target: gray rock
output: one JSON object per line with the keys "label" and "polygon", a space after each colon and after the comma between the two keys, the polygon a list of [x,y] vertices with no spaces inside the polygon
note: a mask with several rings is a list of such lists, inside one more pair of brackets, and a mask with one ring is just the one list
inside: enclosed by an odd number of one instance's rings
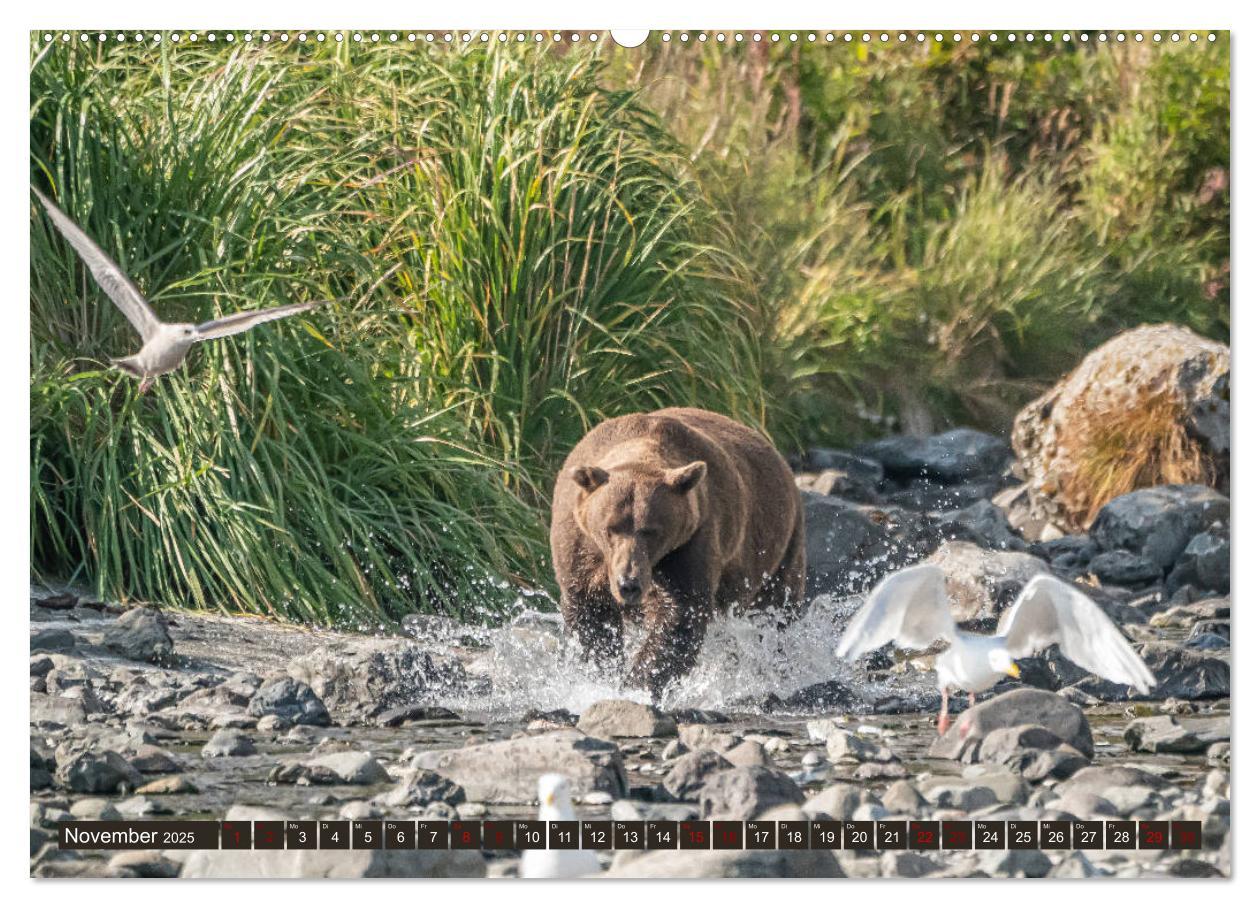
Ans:
{"label": "gray rock", "polygon": [[888,476],[904,479],[923,477],[949,483],[1000,473],[1012,456],[1007,441],[969,428],[958,428],[930,437],[894,436],[858,446],[856,450],[859,455],[879,462]]}
{"label": "gray rock", "polygon": [[419,704],[410,704],[386,710],[377,716],[377,724],[383,727],[396,727],[413,722],[425,722],[429,723],[458,721],[460,717],[457,713],[444,707]]}
{"label": "gray rock", "polygon": [[1043,878],[1049,874],[1053,866],[1051,861],[1041,850],[1011,850],[1007,851],[988,851],[980,852],[979,867],[991,877],[1004,877]]}
{"label": "gray rock", "polygon": [[963,713],[948,731],[930,746],[929,755],[976,763],[981,743],[991,733],[999,729],[1028,725],[1040,725],[1090,759],[1094,753],[1093,737],[1087,720],[1081,709],[1058,695],[1029,688],[1019,688],[980,702]]}
{"label": "gray rock", "polygon": [[424,806],[434,802],[441,802],[453,805],[464,803],[466,798],[463,788],[447,778],[429,770],[421,769],[408,769],[398,786],[381,796],[381,802],[388,807],[411,807]]}
{"label": "gray rock", "polygon": [[130,748],[126,754],[126,759],[135,769],[144,774],[170,774],[180,772],[184,767],[169,752],[150,744],[139,744]]}
{"label": "gray rock", "polygon": [[1181,700],[1219,699],[1230,697],[1230,664],[1214,654],[1218,651],[1196,649],[1168,642],[1157,641],[1144,644],[1138,648],[1139,654],[1149,667],[1157,682],[1157,687],[1145,696],[1135,688],[1104,680],[1090,675],[1071,684],[1063,693],[1074,690],[1107,702],[1121,702],[1135,700],[1163,700],[1169,698]]}
{"label": "gray rock", "polygon": [[870,485],[877,486],[884,478],[884,469],[878,461],[860,456],[846,450],[815,448],[807,451],[803,465],[805,470],[814,472],[829,470],[842,471]]}
{"label": "gray rock", "polygon": [[753,819],[771,808],[786,804],[801,805],[805,799],[803,793],[789,777],[777,770],[755,767],[737,767],[720,771],[709,776],[699,794],[701,815],[708,819],[725,820]]}
{"label": "gray rock", "polygon": [[709,778],[715,773],[732,768],[734,764],[713,750],[691,750],[678,759],[661,784],[673,799],[685,801],[696,801]]}
{"label": "gray rock", "polygon": [[600,700],[588,707],[578,719],[577,728],[590,736],[600,738],[645,737],[661,737],[676,734],[677,727],[674,719],[652,706],[628,700]]}
{"label": "gray rock", "polygon": [[31,655],[29,660],[30,672],[30,677],[44,677],[54,666],[53,660],[46,655]]}
{"label": "gray rock", "polygon": [[1088,857],[1081,851],[1073,851],[1064,857],[1046,876],[1050,878],[1061,879],[1086,879],[1098,877],[1103,875],[1102,871],[1090,861]]}
{"label": "gray rock", "polygon": [[942,866],[934,860],[921,852],[913,851],[891,851],[880,854],[880,875],[884,877],[905,878],[922,878],[941,870]]}
{"label": "gray rock", "polygon": [[166,619],[158,610],[150,608],[133,608],[115,620],[106,628],[102,642],[105,647],[128,659],[136,661],[159,664],[169,661],[174,652],[174,644],[168,631]]}
{"label": "gray rock", "polygon": [[697,724],[685,724],[678,727],[678,741],[688,750],[711,750],[721,753],[731,749],[741,742],[742,738],[733,733],[717,731],[707,725]]}
{"label": "gray rock", "polygon": [[1022,551],[1028,547],[1025,541],[1013,531],[1005,512],[991,501],[982,499],[960,509],[945,511],[940,514],[943,532],[951,538],[960,538],[990,549]]}
{"label": "gray rock", "polygon": [[117,793],[121,785],[133,788],[142,781],[139,772],[117,752],[105,750],[100,752],[82,751],[71,755],[65,760],[59,760],[56,775],[58,783],[71,791],[83,793]]}
{"label": "gray rock", "polygon": [[1203,589],[1219,592],[1230,592],[1230,543],[1228,532],[1222,529],[1218,531],[1198,533],[1190,539],[1170,574],[1170,586],[1192,583]]}
{"label": "gray rock", "polygon": [[77,638],[71,631],[59,628],[47,628],[43,629],[32,629],[30,636],[30,650],[31,654],[40,653],[56,653],[73,651],[77,644]]}
{"label": "gray rock", "polygon": [[1010,551],[1004,552],[984,550],[969,542],[953,541],[941,545],[927,560],[941,568],[946,575],[946,586],[950,596],[952,614],[956,621],[993,621],[1011,604],[1029,581],[1036,575],[1049,572],[1049,567],[1043,560],[1027,553]]}
{"label": "gray rock", "polygon": [[295,783],[300,781],[307,784],[354,785],[372,785],[390,781],[389,775],[376,759],[367,753],[358,751],[341,751],[322,755],[300,762],[287,762],[279,764],[269,775],[268,780],[280,783]]}
{"label": "gray rock", "polygon": [[815,474],[799,474],[796,478],[796,485],[802,490],[864,504],[878,504],[882,500],[875,484],[847,470],[827,468]]}
{"label": "gray rock", "polygon": [[923,793],[929,803],[937,807],[972,812],[1000,802],[997,795],[991,788],[979,782],[968,780],[929,779],[922,783]]}
{"label": "gray rock", "polygon": [[271,679],[261,686],[248,704],[248,715],[259,717],[274,715],[297,724],[319,726],[328,726],[331,720],[325,704],[309,685],[292,677],[284,676]]}
{"label": "gray rock", "polygon": [[772,764],[764,746],[759,741],[745,740],[723,753],[724,758],[733,766],[768,766]]}
{"label": "gray rock", "polygon": [[199,788],[187,777],[183,775],[172,775],[159,778],[140,786],[136,790],[136,794],[145,795],[194,794],[199,792]]}
{"label": "gray rock", "polygon": [[70,813],[75,819],[86,820],[123,820],[123,814],[112,804],[104,798],[85,798],[75,801],[70,807]]}
{"label": "gray rock", "polygon": [[890,749],[878,742],[869,740],[838,727],[831,732],[826,741],[828,759],[833,763],[844,760],[863,762],[890,762],[897,759]]}
{"label": "gray rock", "polygon": [[1138,752],[1195,754],[1205,752],[1210,743],[1182,725],[1170,716],[1164,715],[1135,719],[1124,730],[1124,738],[1130,749]]}
{"label": "gray rock", "polygon": [[257,752],[252,738],[235,730],[224,729],[216,732],[203,747],[201,752],[203,756],[211,758],[216,757],[232,757],[253,755]]}
{"label": "gray rock", "polygon": [[396,638],[364,638],[350,642],[318,648],[293,659],[287,669],[289,675],[308,684],[328,710],[343,722],[372,718],[397,707],[440,700],[443,696],[463,690],[467,682],[464,666],[457,658],[427,651],[412,642]]}
{"label": "gray rock", "polygon": [[1135,767],[1111,765],[1113,766],[1090,766],[1079,771],[1065,781],[1059,783],[1054,789],[1055,795],[1060,799],[1075,798],[1091,795],[1110,800],[1108,794],[1114,790],[1135,787],[1143,787],[1154,790],[1165,784],[1160,778]]}
{"label": "gray rock", "polygon": [[1074,789],[1067,792],[1064,796],[1055,798],[1047,804],[1047,808],[1069,814],[1078,819],[1087,820],[1099,817],[1119,817],[1119,812],[1115,805],[1100,795],[1081,789]]}
{"label": "gray rock", "polygon": [[1171,568],[1185,549],[1191,538],[1211,527],[1213,523],[1227,524],[1230,517],[1230,499],[1207,487],[1199,485],[1168,485],[1135,491],[1112,500],[1101,509],[1090,528],[1090,536],[1103,551],[1122,549],[1144,556],[1164,571]]}
{"label": "gray rock", "polygon": [[861,804],[871,802],[874,796],[860,786],[841,783],[829,786],[811,797],[802,805],[802,810],[812,819],[842,820],[852,818]]}
{"label": "gray rock", "polygon": [[1147,557],[1120,549],[1103,552],[1090,561],[1087,569],[1101,581],[1122,586],[1138,586],[1156,581],[1162,578],[1163,570]]}
{"label": "gray rock", "polygon": [[[898,780],[888,787],[881,799],[882,804],[890,813],[917,816],[922,809],[927,806],[928,802],[914,785],[906,780]],[[805,809],[809,813],[807,801]]]}
{"label": "gray rock", "polygon": [[146,796],[138,794],[130,798],[117,803],[117,809],[125,818],[144,818],[174,813],[172,809],[153,799]]}
{"label": "gray rock", "polygon": [[627,782],[621,754],[615,744],[586,736],[575,730],[562,730],[543,734],[447,750],[419,753],[413,760],[413,767],[433,770],[462,786],[470,800],[492,804],[528,804],[537,800],[537,777],[548,772],[559,772],[569,777],[575,797],[580,798],[595,790],[605,792],[616,798],[625,797]]}
{"label": "gray rock", "polygon": [[885,575],[919,560],[934,548],[942,537],[940,530],[926,516],[895,507],[875,507],[854,504],[841,499],[802,491],[802,500],[806,530],[807,595],[814,596],[825,593],[842,595],[866,590]]}
{"label": "gray rock", "polygon": [[[408,850],[375,849],[341,851],[319,850],[263,850],[253,851],[219,850],[190,852],[179,874],[184,878],[262,878],[281,879],[304,878],[365,878],[376,877],[423,878],[484,877],[486,873],[485,860],[480,851],[463,849],[443,850]],[[254,806],[232,806],[224,818],[230,820],[283,820],[291,818],[277,811]]]}

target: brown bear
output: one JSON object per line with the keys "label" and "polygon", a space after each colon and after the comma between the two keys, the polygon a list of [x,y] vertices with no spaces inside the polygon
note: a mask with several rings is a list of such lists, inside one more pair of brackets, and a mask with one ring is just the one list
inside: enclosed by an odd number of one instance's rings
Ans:
{"label": "brown bear", "polygon": [[643,621],[647,637],[631,664],[626,684],[650,690],[656,700],[668,683],[693,668],[711,616],[722,608],[774,610],[781,627],[797,615],[805,593],[804,513],[789,465],[761,433],[719,414],[693,408],[673,408],[609,419],[595,427],[575,446],[558,475],[552,501],[551,548],[566,629],[576,634],[586,656],[608,666],[621,665],[623,619]]}

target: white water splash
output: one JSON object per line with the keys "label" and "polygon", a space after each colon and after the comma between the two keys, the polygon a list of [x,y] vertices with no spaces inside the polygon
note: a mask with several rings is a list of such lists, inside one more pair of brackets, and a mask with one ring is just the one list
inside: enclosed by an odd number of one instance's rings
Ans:
{"label": "white water splash", "polygon": [[[846,621],[860,603],[860,599],[818,596],[796,621],[780,632],[762,616],[721,615],[711,623],[694,670],[667,689],[660,706],[670,710],[693,708],[740,712],[755,712],[757,703],[772,694],[784,698],[816,683],[841,680],[863,699],[917,691],[920,685],[903,680],[877,687],[862,680],[863,673],[835,659],[834,648]],[[443,701],[459,711],[497,718],[517,718],[531,710],[546,711],[562,709],[578,714],[599,699],[617,698],[649,702],[647,691],[621,688],[619,679],[584,661],[558,614],[528,609],[500,629],[462,628],[446,639],[475,637],[480,651],[467,665],[470,675],[483,677],[490,683],[478,691]],[[627,628],[626,651],[634,653],[640,642],[633,628]]]}

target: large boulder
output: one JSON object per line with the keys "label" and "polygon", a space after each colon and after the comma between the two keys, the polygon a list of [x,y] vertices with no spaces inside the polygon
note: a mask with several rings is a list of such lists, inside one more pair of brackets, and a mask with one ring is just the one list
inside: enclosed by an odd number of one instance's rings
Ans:
{"label": "large boulder", "polygon": [[[1074,371],[1017,415],[1012,434],[1017,472],[1027,481],[1033,512],[1070,532],[1087,528],[1097,506],[1108,498],[1143,486],[1171,482],[1204,483],[1228,490],[1230,433],[1230,349],[1177,325],[1143,326],[1118,335],[1088,355]],[[1124,474],[1132,476],[1126,488],[1100,489],[1098,476]]]}
{"label": "large boulder", "polygon": [[927,561],[940,567],[946,576],[946,585],[950,598],[953,617],[958,622],[992,622],[1011,604],[1030,580],[1038,574],[1049,572],[1049,566],[1040,558],[1023,552],[986,550],[969,542],[951,541],[940,546]]}
{"label": "large boulder", "polygon": [[707,819],[722,820],[752,819],[772,808],[787,804],[800,805],[806,799],[793,780],[782,772],[761,766],[743,766],[719,771],[710,775],[699,793],[701,815]]}
{"label": "large boulder", "polygon": [[941,532],[928,516],[900,508],[859,505],[837,498],[806,491],[802,493],[806,537],[807,595],[812,596],[826,593],[846,595],[867,590],[887,574],[920,560],[938,544],[942,537]]}
{"label": "large boulder", "polygon": [[985,751],[983,744],[989,735],[1000,730],[1032,725],[1042,727],[1086,757],[1093,758],[1094,744],[1088,721],[1081,709],[1058,695],[1031,688],[1019,688],[980,702],[962,713],[948,731],[934,742],[928,753],[933,756],[976,763]]}
{"label": "large boulder", "polygon": [[582,713],[577,723],[578,729],[592,736],[606,739],[622,737],[661,737],[676,734],[677,727],[674,719],[651,705],[620,699],[609,699],[595,702]]}
{"label": "large boulder", "polygon": [[1010,448],[1004,440],[970,428],[956,428],[940,434],[924,438],[906,435],[889,437],[861,445],[856,450],[860,456],[879,462],[888,476],[903,480],[925,478],[948,484],[1000,473],[1011,456]]}
{"label": "large boulder", "polygon": [[255,717],[276,716],[283,721],[303,725],[326,726],[330,724],[330,717],[326,706],[307,683],[288,676],[279,676],[264,682],[259,688],[248,704],[248,714]]}
{"label": "large boulder", "polygon": [[133,608],[113,621],[105,630],[102,642],[105,647],[128,659],[144,662],[159,663],[168,661],[174,653],[174,645],[167,629],[166,619],[158,610],[150,608]]}
{"label": "large boulder", "polygon": [[576,798],[598,790],[619,799],[627,793],[627,780],[620,751],[613,743],[586,736],[574,729],[445,750],[418,753],[412,763],[413,768],[433,770],[461,786],[470,801],[497,804],[528,804],[537,800],[538,776],[556,771],[568,777]]}
{"label": "large boulder", "polygon": [[1121,550],[1143,557],[1163,572],[1175,564],[1193,538],[1211,528],[1228,526],[1230,515],[1230,500],[1214,490],[1201,485],[1169,485],[1139,490],[1113,499],[1100,510],[1090,529],[1090,538],[1102,552]]}

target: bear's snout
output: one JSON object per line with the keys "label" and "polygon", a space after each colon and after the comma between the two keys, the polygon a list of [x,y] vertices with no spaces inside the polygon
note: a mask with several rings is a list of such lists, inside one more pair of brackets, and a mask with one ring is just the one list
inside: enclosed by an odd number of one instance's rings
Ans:
{"label": "bear's snout", "polygon": [[641,582],[637,576],[622,574],[616,580],[617,597],[624,605],[634,605],[638,603],[643,593]]}

